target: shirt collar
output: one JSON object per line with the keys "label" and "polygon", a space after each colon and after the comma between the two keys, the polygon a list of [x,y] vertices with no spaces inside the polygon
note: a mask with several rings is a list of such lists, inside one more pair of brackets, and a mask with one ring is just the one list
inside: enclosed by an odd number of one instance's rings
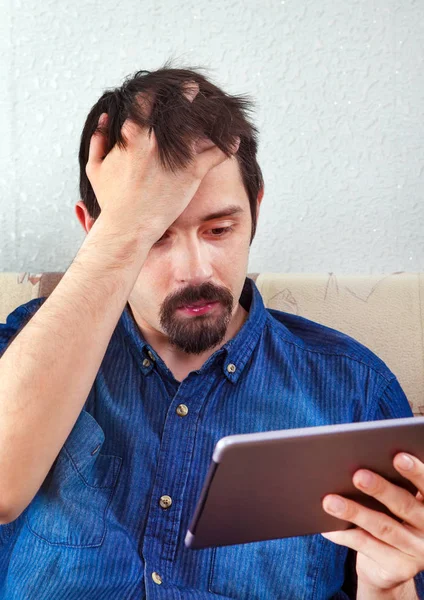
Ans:
{"label": "shirt collar", "polygon": [[[264,327],[267,314],[261,295],[254,281],[246,276],[239,302],[248,312],[248,317],[236,335],[209,357],[198,371],[198,373],[204,373],[217,358],[223,356],[222,369],[225,376],[233,383],[237,382],[257,343]],[[121,325],[130,344],[140,359],[140,367],[143,373],[147,374],[153,367],[153,363],[157,361],[164,365],[163,361],[152,347],[148,344],[133,317],[128,302],[121,316],[119,324]]]}

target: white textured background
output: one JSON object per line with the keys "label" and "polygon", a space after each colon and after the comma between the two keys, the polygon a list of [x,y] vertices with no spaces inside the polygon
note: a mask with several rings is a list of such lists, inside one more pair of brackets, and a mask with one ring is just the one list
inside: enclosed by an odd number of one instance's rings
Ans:
{"label": "white textured background", "polygon": [[1,107],[0,114],[0,271],[63,271],[69,266],[85,236],[73,210],[78,198],[78,148],[80,135],[87,112],[105,89],[120,85],[125,76],[141,69],[155,70],[170,56],[181,66],[200,65],[210,68],[213,81],[231,93],[249,93],[257,105],[256,122],[261,132],[259,158],[267,186],[257,233],[250,252],[250,271],[369,273],[424,270],[424,4],[422,0],[197,0],[139,1],[3,0],[0,10]]}

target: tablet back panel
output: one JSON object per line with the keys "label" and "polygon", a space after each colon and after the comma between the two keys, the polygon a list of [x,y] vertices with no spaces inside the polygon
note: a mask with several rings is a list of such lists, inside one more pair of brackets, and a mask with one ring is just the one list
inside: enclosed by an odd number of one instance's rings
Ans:
{"label": "tablet back panel", "polygon": [[[360,430],[362,423],[346,425],[352,430],[316,435],[305,433],[298,437],[283,437],[291,434],[290,430],[272,433],[281,435],[280,439],[243,441],[261,434],[229,436],[222,439],[221,451],[216,451],[203,490],[186,538],[186,545],[193,548],[228,545],[352,528],[352,524],[329,515],[322,509],[322,499],[326,494],[335,493],[356,500],[369,507],[390,514],[380,502],[362,493],[353,486],[352,477],[357,468],[367,468],[416,494],[416,488],[397,473],[392,464],[393,457],[400,451],[410,452],[424,462],[424,418],[415,417],[387,421],[387,427],[380,420],[378,429]],[[316,427],[299,430],[305,432],[322,429]]]}

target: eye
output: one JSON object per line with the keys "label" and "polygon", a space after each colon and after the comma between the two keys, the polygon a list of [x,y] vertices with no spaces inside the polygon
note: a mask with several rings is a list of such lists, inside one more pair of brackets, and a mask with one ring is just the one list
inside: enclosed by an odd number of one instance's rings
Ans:
{"label": "eye", "polygon": [[216,232],[220,232],[222,233],[214,234],[213,237],[222,237],[224,234],[229,232],[233,230],[233,227],[229,226],[228,227],[216,228],[209,231]]}
{"label": "eye", "polygon": [[[226,233],[230,233],[234,228],[233,226],[229,226],[227,227],[215,228],[208,231],[212,232],[212,237],[218,238],[223,237]],[[160,239],[156,241],[154,245],[158,245],[168,237],[168,234],[165,232]]]}

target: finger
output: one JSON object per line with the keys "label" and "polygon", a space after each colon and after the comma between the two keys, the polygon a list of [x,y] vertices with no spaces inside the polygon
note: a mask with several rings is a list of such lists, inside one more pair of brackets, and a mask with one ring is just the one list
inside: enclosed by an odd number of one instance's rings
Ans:
{"label": "finger", "polygon": [[188,100],[192,102],[195,98],[199,92],[199,84],[193,80],[188,80],[182,84],[182,88],[183,94]]}
{"label": "finger", "polygon": [[147,139],[147,128],[142,128],[133,121],[129,119],[126,119],[123,124],[121,128],[121,132],[126,141],[127,146],[129,145],[134,146],[139,143],[139,138],[143,137]]}
{"label": "finger", "polygon": [[366,494],[375,498],[387,507],[392,513],[419,530],[424,530],[424,507],[415,496],[406,490],[388,481],[379,475],[365,469],[361,469],[354,474],[353,481],[355,486]]}
{"label": "finger", "polygon": [[216,146],[214,144],[213,147],[203,151],[199,154],[197,154],[195,161],[195,168],[196,174],[199,178],[203,178],[209,170],[217,166],[223,162],[228,158],[226,154]]}
{"label": "finger", "polygon": [[[375,538],[411,556],[415,556],[424,553],[424,541],[413,534],[411,530],[404,525],[398,522],[389,516],[361,505],[354,501],[334,495],[327,495],[323,501],[323,508],[330,514],[344,520],[351,522],[372,535]],[[335,499],[340,506],[336,509],[332,508],[332,500]]]}
{"label": "finger", "polygon": [[204,136],[199,138],[193,143],[193,148],[196,154],[199,154],[215,146],[214,142],[211,141],[209,137]]}
{"label": "finger", "polygon": [[393,462],[394,466],[399,473],[414,484],[420,493],[422,498],[424,494],[424,464],[417,458],[409,454],[401,453],[395,456]]}
{"label": "finger", "polygon": [[103,159],[107,152],[107,140],[106,136],[98,127],[105,128],[107,125],[108,116],[107,113],[102,113],[99,118],[98,125],[90,140],[88,162],[92,166],[94,166],[101,163]]}
{"label": "finger", "polygon": [[[194,144],[194,149],[196,149],[196,145],[201,150],[197,155],[196,160],[198,173],[201,178],[211,169],[223,162],[230,157],[221,150],[207,138],[202,138]],[[237,137],[235,142],[230,150],[234,155],[237,151],[241,140]]]}
{"label": "finger", "polygon": [[121,131],[126,143],[125,146],[125,150],[133,153],[140,158],[144,159],[148,153],[156,154],[158,146],[157,140],[153,127],[150,131],[148,127],[141,127],[136,123],[130,119],[126,119],[121,127]]}
{"label": "finger", "polygon": [[[204,136],[197,139],[193,144],[193,148],[196,153],[199,154],[215,146],[214,142],[212,142],[210,138]],[[237,136],[234,143],[230,148],[230,152],[233,154],[236,154],[240,145],[240,138]]]}
{"label": "finger", "polygon": [[386,573],[386,576],[392,575],[398,581],[406,581],[415,576],[417,571],[416,562],[413,558],[407,555],[377,539],[362,529],[355,528],[350,530],[322,533],[321,535],[332,542],[352,549],[362,554],[376,563],[379,568]]}

